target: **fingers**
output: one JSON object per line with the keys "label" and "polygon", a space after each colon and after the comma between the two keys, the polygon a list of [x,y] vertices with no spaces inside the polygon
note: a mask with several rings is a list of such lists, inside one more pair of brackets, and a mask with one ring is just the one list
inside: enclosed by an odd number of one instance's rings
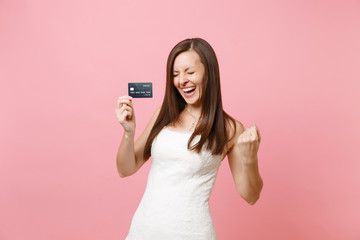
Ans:
{"label": "fingers", "polygon": [[116,115],[118,111],[119,112],[121,113],[125,110],[132,112],[133,108],[132,97],[128,96],[122,96],[118,98],[116,107],[115,111]]}
{"label": "fingers", "polygon": [[251,134],[250,129],[246,129],[239,137],[238,139],[238,143],[240,143],[249,142],[251,139]]}
{"label": "fingers", "polygon": [[121,108],[124,104],[128,105],[132,107],[133,106],[132,101],[132,97],[125,95],[126,96],[122,96],[118,98],[117,103],[117,108]]}
{"label": "fingers", "polygon": [[123,104],[120,108],[120,112],[122,112],[126,111],[132,113],[133,108],[130,106],[126,104]]}
{"label": "fingers", "polygon": [[121,113],[119,114],[123,113],[130,117],[131,118],[133,110],[133,108],[126,104],[123,104],[121,107],[119,112]]}
{"label": "fingers", "polygon": [[129,106],[125,104],[123,104],[121,108],[116,110],[116,115],[120,123],[122,123],[128,120],[132,119],[133,115],[133,109]]}
{"label": "fingers", "polygon": [[252,136],[251,140],[253,141],[257,141],[258,140],[258,136],[257,132],[256,127],[254,124],[251,128],[251,136]]}
{"label": "fingers", "polygon": [[238,143],[250,142],[259,141],[259,143],[261,139],[259,130],[255,124],[253,124],[253,126],[247,129],[240,135],[238,139]]}
{"label": "fingers", "polygon": [[122,123],[123,123],[127,120],[131,120],[133,116],[133,110],[132,97],[128,96],[121,96],[123,97],[119,97],[117,101],[117,105],[115,111],[116,117],[117,117],[119,122]]}
{"label": "fingers", "polygon": [[261,137],[259,128],[255,125],[255,122],[254,124],[258,138],[259,142],[261,141]]}

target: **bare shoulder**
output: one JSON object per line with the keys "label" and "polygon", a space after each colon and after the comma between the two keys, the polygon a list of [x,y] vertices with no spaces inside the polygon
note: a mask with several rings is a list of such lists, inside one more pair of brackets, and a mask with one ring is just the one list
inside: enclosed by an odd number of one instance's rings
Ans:
{"label": "bare shoulder", "polygon": [[139,139],[141,139],[146,142],[147,139],[151,131],[151,130],[153,127],[159,115],[160,109],[160,107],[158,107],[153,114],[151,118],[145,128],[142,134],[141,134]]}
{"label": "bare shoulder", "polygon": [[243,124],[239,121],[235,119],[234,118],[235,122],[235,126],[234,124],[231,120],[227,121],[227,127],[226,127],[228,134],[229,138],[228,141],[230,141],[235,137],[241,135],[244,131],[245,130]]}
{"label": "bare shoulder", "polygon": [[149,136],[157,118],[158,118],[160,110],[160,107],[156,109],[150,120],[144,130],[135,143],[135,153],[136,161],[138,162],[137,169],[141,167],[141,165],[148,159],[144,159],[144,155],[143,155],[146,143]]}
{"label": "bare shoulder", "polygon": [[148,131],[151,131],[152,128],[159,115],[161,107],[157,107],[157,108],[154,112],[154,113],[151,118],[146,128],[147,128]]}
{"label": "bare shoulder", "polygon": [[234,123],[231,121],[227,121],[227,129],[226,127],[228,134],[228,151],[226,152],[229,152],[236,142],[236,141],[238,138],[244,131],[245,130],[243,124],[239,121],[235,119],[235,126]]}
{"label": "bare shoulder", "polygon": [[154,118],[157,118],[160,112],[161,108],[162,107],[157,107],[153,115]]}

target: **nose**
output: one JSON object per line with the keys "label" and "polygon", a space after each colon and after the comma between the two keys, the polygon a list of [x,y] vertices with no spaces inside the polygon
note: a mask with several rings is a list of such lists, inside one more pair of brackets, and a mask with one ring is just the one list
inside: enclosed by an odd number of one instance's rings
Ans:
{"label": "nose", "polygon": [[183,86],[189,81],[184,74],[179,74],[179,82],[181,86]]}

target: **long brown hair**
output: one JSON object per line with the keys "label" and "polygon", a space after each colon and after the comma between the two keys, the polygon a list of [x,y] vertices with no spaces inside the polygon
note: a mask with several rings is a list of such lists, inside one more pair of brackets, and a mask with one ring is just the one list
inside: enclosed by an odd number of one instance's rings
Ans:
{"label": "long brown hair", "polygon": [[[171,123],[178,121],[180,114],[186,106],[186,102],[175,87],[173,79],[173,67],[175,58],[181,53],[191,50],[196,51],[205,69],[204,77],[202,87],[202,95],[200,100],[202,104],[202,111],[200,120],[195,129],[188,142],[188,149],[196,151],[198,153],[202,150],[203,146],[214,155],[222,154],[228,141],[227,123],[230,122],[233,126],[235,131],[235,120],[228,115],[222,108],[219,68],[217,59],[214,51],[208,42],[200,38],[192,38],[186,39],[178,43],[171,51],[167,59],[166,82],[166,89],[164,99],[158,116],[156,120],[145,145],[144,154],[144,159],[148,159],[151,155],[151,146],[154,139],[164,127]],[[191,145],[192,141],[197,135],[201,136],[199,141],[195,144]]]}

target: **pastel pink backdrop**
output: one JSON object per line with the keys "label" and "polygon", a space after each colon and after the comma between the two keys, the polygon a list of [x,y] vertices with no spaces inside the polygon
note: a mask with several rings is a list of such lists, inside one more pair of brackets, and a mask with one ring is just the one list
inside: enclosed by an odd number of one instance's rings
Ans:
{"label": "pastel pink backdrop", "polygon": [[221,165],[210,200],[211,210],[219,239],[360,239],[359,143],[360,129],[359,87],[360,71],[360,1],[286,1],[282,0],[264,1],[149,1],[81,0],[49,1],[1,0],[0,5],[0,132],[0,240],[125,239],[133,216],[143,194],[151,161],[147,162],[135,175],[121,179],[116,172],[115,157],[122,134],[122,128],[116,120],[114,112],[117,98],[127,93],[127,82],[151,81],[154,85],[154,99],[134,99],[137,122],[137,136],[141,133],[150,117],[163,98],[166,57],[175,43],[188,37],[202,37],[211,43],[220,61],[223,101],[226,110],[248,128],[254,121],[260,129],[262,138],[259,154],[260,170],[265,184],[260,200],[253,206],[248,205],[237,195],[227,161]]}

